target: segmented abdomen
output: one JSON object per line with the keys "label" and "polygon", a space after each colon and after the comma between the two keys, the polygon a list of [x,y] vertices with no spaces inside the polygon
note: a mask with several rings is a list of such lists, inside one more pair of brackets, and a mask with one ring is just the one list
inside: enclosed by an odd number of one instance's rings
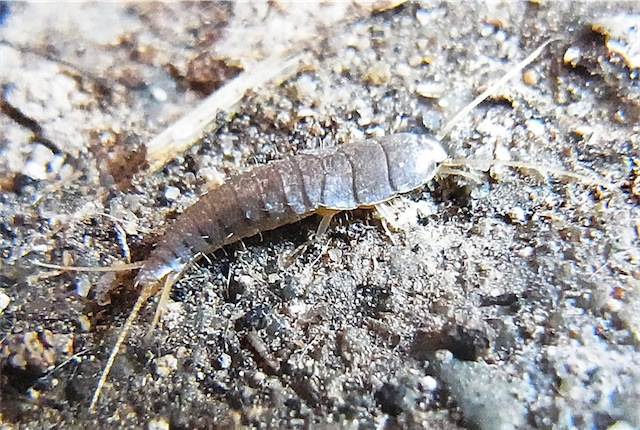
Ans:
{"label": "segmented abdomen", "polygon": [[218,188],[211,190],[185,211],[167,231],[136,278],[144,285],[159,281],[168,274],[180,274],[197,255],[215,250],[235,241],[296,221],[323,207],[338,210],[347,210],[362,206],[370,206],[390,199],[398,194],[418,187],[432,178],[439,163],[447,157],[439,142],[429,136],[409,134],[397,134],[332,148],[299,154],[253,168],[248,172],[231,178]]}

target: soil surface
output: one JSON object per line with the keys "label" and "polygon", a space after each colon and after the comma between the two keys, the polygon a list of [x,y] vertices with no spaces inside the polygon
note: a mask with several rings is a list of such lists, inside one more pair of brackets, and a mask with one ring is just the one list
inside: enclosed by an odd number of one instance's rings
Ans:
{"label": "soil surface", "polygon": [[[473,2],[294,3],[274,1],[263,3],[24,3],[0,2],[0,81],[2,85],[0,127],[0,427],[9,429],[86,428],[145,428],[150,429],[249,428],[640,429],[640,178],[640,6],[634,2]],[[467,164],[444,168],[424,187],[397,198],[376,212],[364,209],[335,216],[327,235],[314,239],[319,219],[316,215],[218,250],[199,260],[174,287],[159,324],[145,342],[158,298],[148,301],[119,354],[94,414],[87,407],[119,329],[136,299],[135,272],[81,272],[43,268],[38,263],[108,268],[145,259],[163,231],[203,193],[253,166],[302,151],[400,132],[438,134],[458,111],[543,43],[552,39],[541,55],[454,124],[442,141],[451,158]],[[183,116],[198,112],[209,100],[216,107],[194,126],[169,128],[172,138],[158,150],[157,137]],[[177,146],[180,135],[199,135],[190,145]],[[519,167],[472,160],[520,162]],[[235,85],[242,89],[236,99],[225,90]]]}

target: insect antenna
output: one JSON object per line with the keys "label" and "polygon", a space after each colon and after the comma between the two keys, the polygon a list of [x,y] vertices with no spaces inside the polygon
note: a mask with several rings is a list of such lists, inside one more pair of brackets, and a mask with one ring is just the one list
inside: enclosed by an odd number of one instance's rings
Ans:
{"label": "insect antenna", "polygon": [[118,266],[101,267],[83,266],[69,266],[47,263],[39,261],[34,261],[33,264],[37,266],[54,270],[82,272],[115,272],[135,270],[143,267],[144,263],[143,261],[132,263],[119,264]]}
{"label": "insect antenna", "polygon": [[[117,340],[113,346],[107,362],[104,367],[91,401],[89,409],[90,412],[95,412],[95,408],[100,397],[100,395],[114,362],[120,348],[124,342],[133,323],[137,317],[142,307],[151,294],[149,286],[145,286],[140,293],[130,313],[120,331]],[[134,286],[138,287],[138,281]]]}
{"label": "insect antenna", "polygon": [[[617,186],[598,177],[584,175],[563,169],[551,167],[543,166],[537,164],[518,161],[498,160],[493,159],[489,160],[473,159],[475,160],[463,159],[450,159],[440,164],[439,169],[440,174],[448,173],[463,176],[475,181],[478,180],[468,173],[457,169],[451,169],[454,167],[475,167],[482,170],[485,166],[502,165],[517,168],[535,170],[543,174],[548,173],[557,176],[563,176],[577,181],[584,184],[601,186],[605,188],[611,188]],[[560,37],[555,37],[545,41],[539,47],[526,57],[474,99],[450,119],[437,134],[436,138],[441,141],[451,130],[460,119],[471,111],[490,96],[495,91],[514,77],[528,65],[536,59],[549,44],[563,39]]]}

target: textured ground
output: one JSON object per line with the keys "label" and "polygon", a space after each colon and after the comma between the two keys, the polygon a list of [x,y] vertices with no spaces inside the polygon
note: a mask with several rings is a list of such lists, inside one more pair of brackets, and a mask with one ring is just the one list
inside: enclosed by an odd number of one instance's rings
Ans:
{"label": "textured ground", "polygon": [[[504,2],[452,4],[428,1],[389,6],[322,3],[294,4],[276,1],[261,5],[205,2],[108,4],[0,3],[2,110],[0,117],[0,360],[0,411],[3,428],[94,428],[96,419],[113,428],[333,428],[640,429],[640,271],[639,267],[640,7],[631,2]],[[456,124],[443,140],[452,158],[516,160],[540,166],[541,170],[497,166],[468,170],[465,176],[445,174],[387,207],[385,224],[365,210],[338,216],[325,239],[310,242],[318,220],[314,217],[219,250],[188,272],[173,290],[171,302],[149,343],[141,340],[155,311],[152,302],[145,308],[117,360],[94,416],[87,407],[118,328],[136,299],[131,274],[61,272],[35,266],[34,261],[98,267],[145,259],[160,232],[203,192],[246,168],[297,151],[401,131],[437,133],[457,111],[542,43],[559,36],[532,64]],[[205,136],[184,152],[168,149],[170,162],[161,161],[151,139],[235,76],[250,89],[240,101],[213,115]],[[275,73],[272,82],[261,78],[275,71],[260,62],[271,56],[296,59],[294,69]],[[550,174],[542,168],[562,169],[577,175]]]}

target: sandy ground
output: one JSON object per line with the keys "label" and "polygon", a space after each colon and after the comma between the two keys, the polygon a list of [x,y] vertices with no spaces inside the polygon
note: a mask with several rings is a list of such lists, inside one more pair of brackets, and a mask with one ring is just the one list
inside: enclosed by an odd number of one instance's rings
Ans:
{"label": "sandy ground", "polygon": [[[3,429],[94,428],[98,419],[102,428],[255,428],[640,429],[640,271],[639,266],[640,6],[632,2],[504,2],[451,4],[433,1],[381,4],[272,2],[266,3],[0,3],[2,110],[0,117],[0,317],[1,340],[0,409]],[[452,115],[546,40],[558,37],[537,59],[456,124],[443,140],[452,159],[515,160],[539,169],[486,165],[443,174],[385,208],[383,220],[364,210],[337,216],[325,238],[313,240],[317,216],[218,250],[189,271],[175,287],[162,319],[148,343],[142,340],[153,316],[155,300],[144,308],[117,360],[94,415],[87,408],[114,339],[136,298],[132,273],[67,272],[39,267],[36,262],[99,267],[144,260],[163,229],[204,192],[245,169],[291,153],[402,131],[437,134]],[[181,116],[191,113],[210,95],[215,107],[204,124],[174,130],[168,145],[153,146],[154,138]],[[188,149],[173,147],[181,135],[201,135]],[[226,83],[243,89],[237,99],[218,89]]]}

